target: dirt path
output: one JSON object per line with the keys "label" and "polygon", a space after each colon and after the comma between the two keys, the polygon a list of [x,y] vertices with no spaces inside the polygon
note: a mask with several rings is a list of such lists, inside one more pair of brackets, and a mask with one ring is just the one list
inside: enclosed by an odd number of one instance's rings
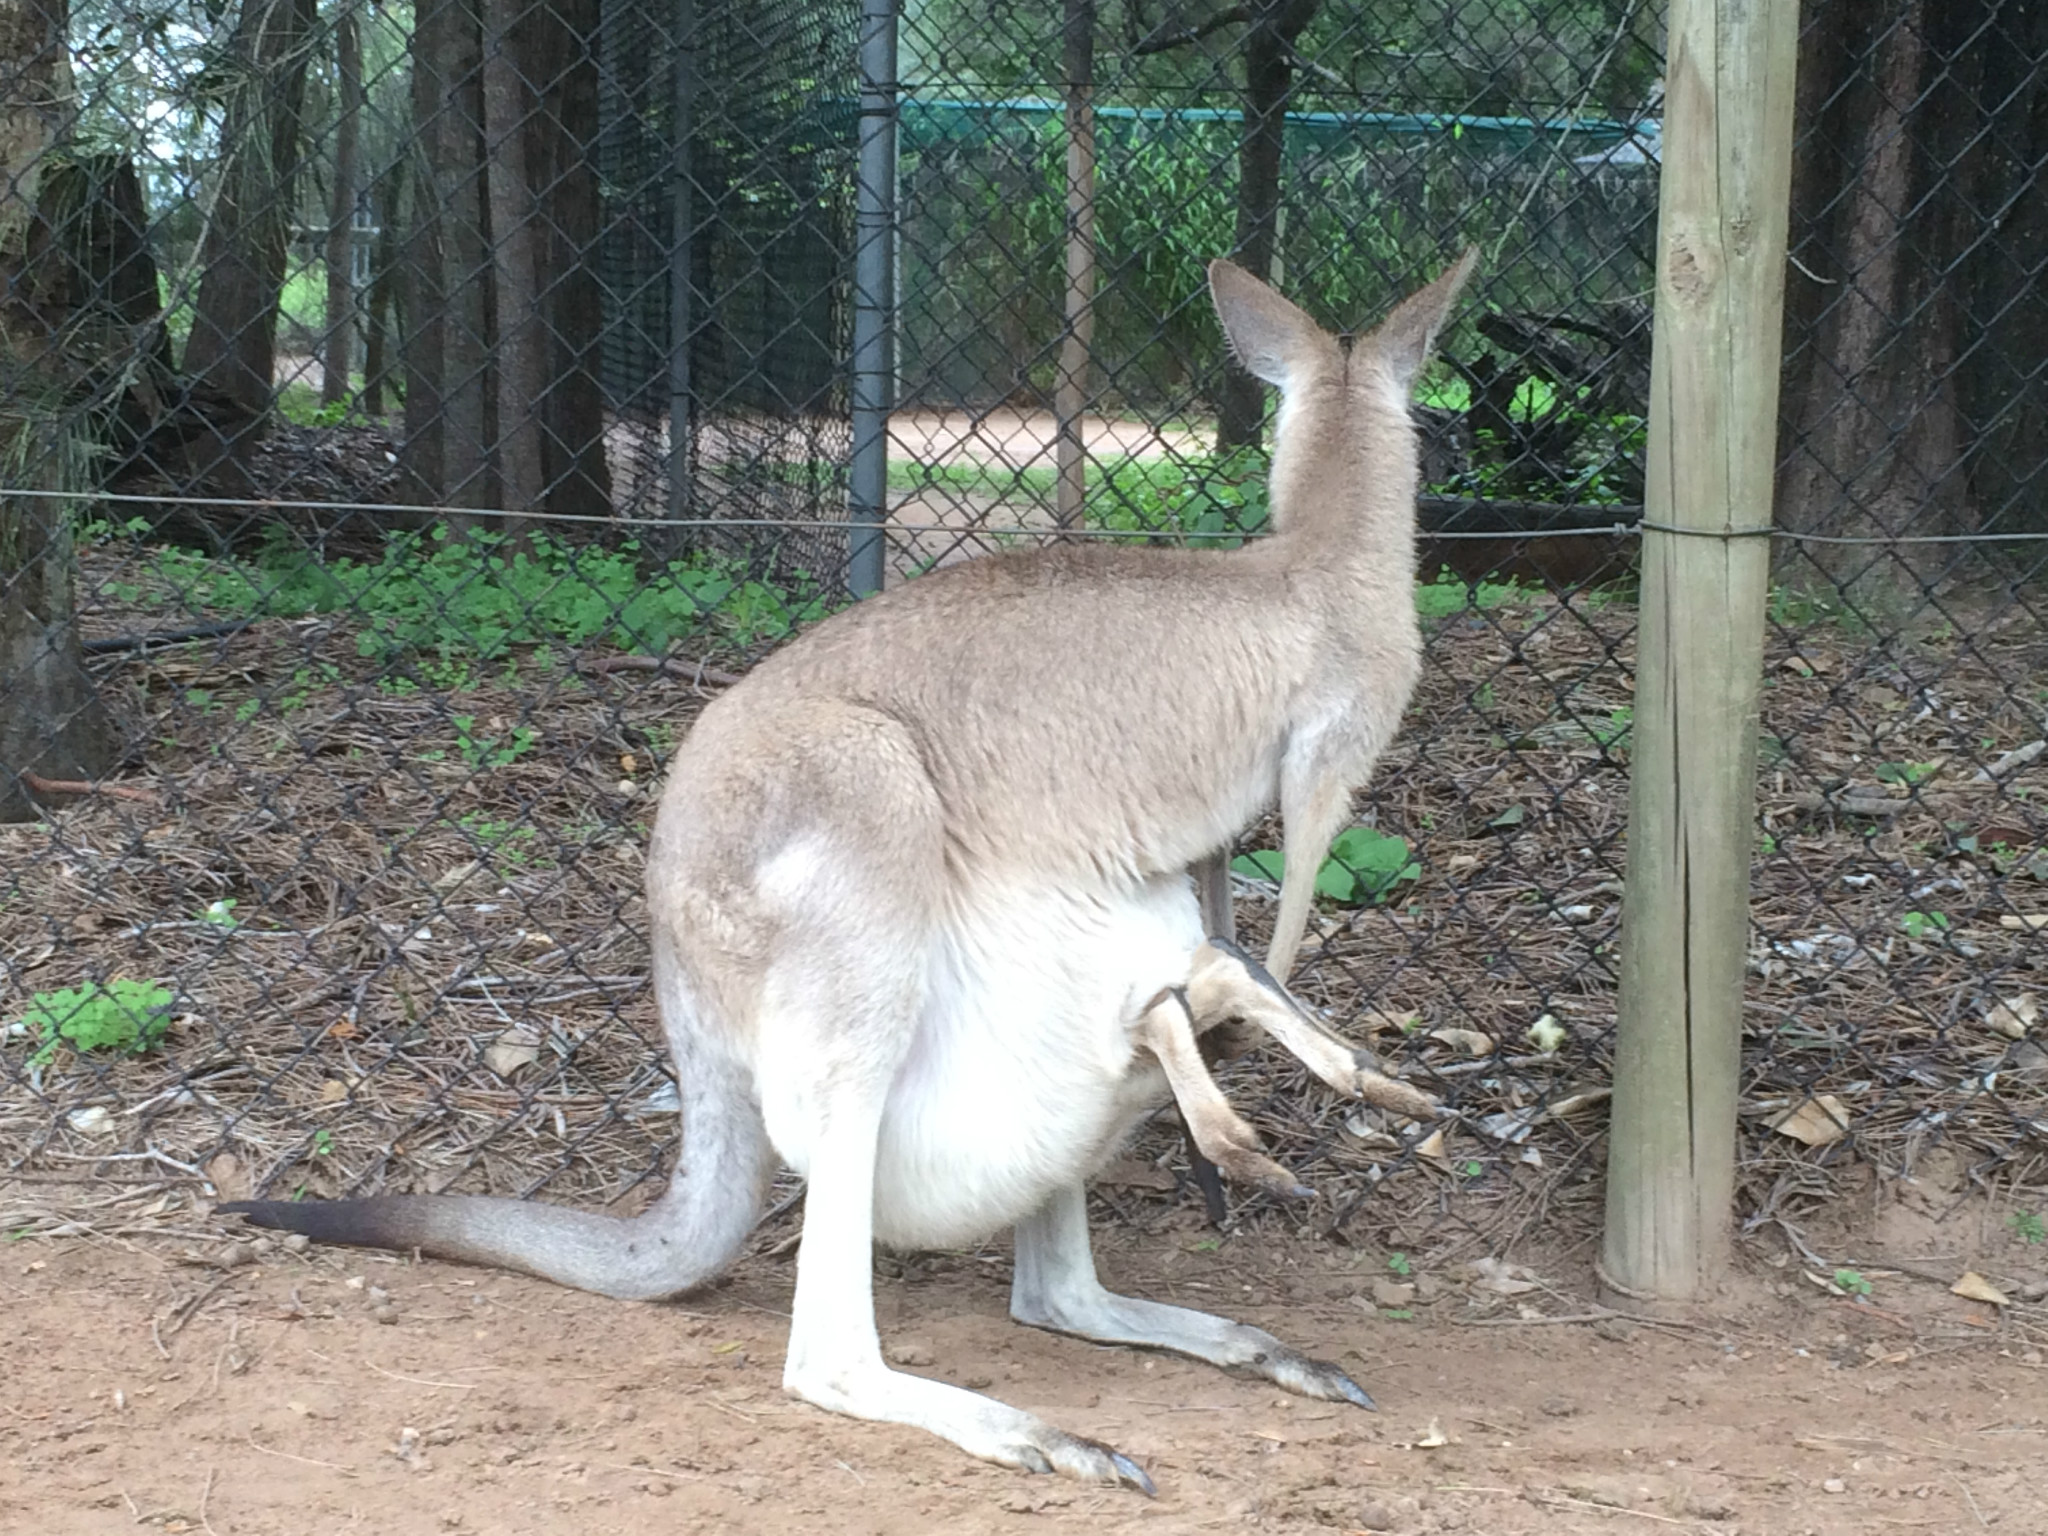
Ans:
{"label": "dirt path", "polygon": [[[919,1432],[835,1419],[783,1398],[779,1380],[792,1269],[784,1259],[749,1259],[731,1283],[686,1306],[621,1305],[486,1271],[332,1251],[272,1252],[232,1269],[181,1260],[174,1247],[25,1241],[0,1249],[0,1288],[14,1337],[0,1410],[0,1530],[252,1533],[640,1532],[1069,1532],[1618,1533],[1680,1531],[1776,1536],[2048,1529],[2048,1386],[2018,1340],[1941,1343],[1924,1318],[1896,1324],[1802,1295],[1750,1304],[1744,1327],[1460,1326],[1470,1295],[1455,1288],[1407,1322],[1368,1315],[1358,1302],[1385,1261],[1329,1244],[1234,1239],[1215,1252],[1187,1231],[1104,1255],[1112,1284],[1230,1310],[1349,1363],[1381,1400],[1381,1415],[1304,1401],[1196,1365],[1027,1332],[1006,1321],[1004,1251],[883,1262],[878,1291],[886,1345],[918,1370],[989,1390],[1132,1453],[1159,1483],[1158,1500],[980,1466]],[[1927,1288],[1951,1324],[1961,1303]]]}
{"label": "dirt path", "polygon": [[[891,454],[924,465],[988,465],[1014,469],[1052,466],[1055,461],[1056,419],[1051,412],[998,407],[983,411],[906,410],[892,414],[889,425]],[[1210,432],[1182,427],[1157,427],[1139,420],[1090,416],[1082,422],[1084,452],[1097,463],[1118,458],[1199,457],[1209,451]]]}

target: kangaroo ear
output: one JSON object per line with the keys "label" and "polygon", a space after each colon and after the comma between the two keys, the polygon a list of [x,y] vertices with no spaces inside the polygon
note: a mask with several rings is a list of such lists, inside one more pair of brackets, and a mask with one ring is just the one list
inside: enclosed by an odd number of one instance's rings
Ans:
{"label": "kangaroo ear", "polygon": [[1328,345],[1328,338],[1305,312],[1240,267],[1221,259],[1210,262],[1208,271],[1213,302],[1234,354],[1247,370],[1264,381],[1284,389],[1297,377],[1301,366],[1322,347]]}
{"label": "kangaroo ear", "polygon": [[1386,365],[1400,391],[1410,390],[1459,294],[1477,263],[1479,252],[1477,245],[1467,247],[1456,262],[1436,279],[1398,304],[1372,335],[1371,343]]}

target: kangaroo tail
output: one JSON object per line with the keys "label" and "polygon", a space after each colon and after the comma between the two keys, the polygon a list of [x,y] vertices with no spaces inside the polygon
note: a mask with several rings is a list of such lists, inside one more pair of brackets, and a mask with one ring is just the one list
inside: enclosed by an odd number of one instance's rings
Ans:
{"label": "kangaroo tail", "polygon": [[639,1217],[619,1218],[527,1201],[453,1196],[396,1196],[332,1202],[251,1201],[223,1203],[216,1212],[239,1215],[257,1227],[305,1234],[317,1241],[394,1250],[416,1249],[426,1255],[516,1270],[584,1290],[621,1299],[650,1300],[683,1293],[711,1280],[735,1257],[760,1213],[772,1165],[770,1144],[746,1069],[705,1052],[692,1052],[693,1060],[677,1061],[683,1116],[680,1154],[668,1190]]}

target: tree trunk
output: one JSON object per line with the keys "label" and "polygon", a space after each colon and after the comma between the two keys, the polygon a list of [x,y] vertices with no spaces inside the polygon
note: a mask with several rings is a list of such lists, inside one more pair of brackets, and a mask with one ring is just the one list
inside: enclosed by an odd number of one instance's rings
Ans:
{"label": "tree trunk", "polygon": [[[71,131],[72,83],[66,42],[68,19],[62,0],[0,0],[0,149],[0,288],[11,300],[0,312],[0,459],[7,481],[26,489],[81,490],[90,486],[91,462],[81,443],[61,424],[69,385],[61,332],[53,346],[52,329],[63,316],[37,313],[34,296],[42,285],[28,258],[38,187],[52,151]],[[0,496],[0,821],[24,821],[35,813],[29,777],[88,779],[102,776],[115,762],[115,732],[84,665],[74,606],[75,565],[70,536],[71,502],[54,498]]]}
{"label": "tree trunk", "polygon": [[[1982,210],[1985,229],[1967,224],[1952,235],[1952,246],[1967,253],[1959,273],[1959,306],[1963,314],[1958,404],[1969,452],[1969,479],[1977,525],[1986,531],[2048,531],[2048,389],[2043,389],[2042,364],[2048,353],[2048,144],[2048,2],[1998,8],[2002,29],[1983,27],[1983,36],[1996,40],[1971,50],[1979,66],[1971,85],[1981,114],[1951,114],[1950,141],[1967,134],[1971,183],[1957,210]],[[1936,24],[1936,48],[1945,54],[1967,46],[1996,0],[1943,6]]]}
{"label": "tree trunk", "polygon": [[483,81],[487,184],[492,237],[491,264],[496,321],[496,456],[505,507],[520,514],[539,511],[544,490],[539,408],[546,381],[538,287],[536,216],[528,163],[526,130],[531,109],[515,46],[514,26],[522,0],[483,0],[484,28]]}
{"label": "tree trunk", "polygon": [[217,447],[232,462],[252,447],[273,395],[275,325],[287,259],[301,149],[305,77],[316,21],[315,0],[244,0],[231,45],[232,84],[220,140],[224,148],[215,199],[201,246],[202,274],[183,364],[186,375],[220,392],[246,414],[252,426],[222,437]]}
{"label": "tree trunk", "polygon": [[408,159],[401,157],[392,164],[371,196],[378,229],[371,260],[371,280],[366,309],[366,337],[362,407],[365,416],[375,419],[384,415],[383,391],[389,382],[394,334],[400,322],[399,292],[401,280],[399,265],[400,230],[405,216]]}
{"label": "tree trunk", "polygon": [[[1282,189],[1285,119],[1294,76],[1293,58],[1296,41],[1320,8],[1321,0],[1253,0],[1243,48],[1245,74],[1243,128],[1240,142],[1234,261],[1262,280],[1271,280],[1278,239]],[[1265,398],[1262,384],[1241,368],[1226,369],[1218,405],[1217,450],[1258,446],[1262,437]]]}
{"label": "tree trunk", "polygon": [[[1788,287],[1782,469],[1777,490],[1777,520],[1797,531],[1874,538],[1973,531],[1999,518],[2009,526],[2048,526],[2048,495],[2038,467],[2048,455],[2048,408],[2028,382],[2048,341],[2048,304],[2037,275],[2048,238],[2040,165],[2048,143],[2048,5],[1999,5],[1996,0],[1891,0],[1876,9],[1853,0],[1813,0],[1802,41],[1793,199],[1794,267]],[[1844,589],[1854,598],[1915,589],[1937,578],[1955,553],[1941,546],[1791,545],[1785,577]]]}
{"label": "tree trunk", "polygon": [[362,59],[358,24],[351,0],[345,0],[335,23],[337,89],[335,149],[325,256],[326,272],[325,341],[323,360],[322,405],[333,406],[349,399],[356,321],[353,276],[353,229],[357,198],[359,121],[362,92]]}
{"label": "tree trunk", "polygon": [[401,460],[417,498],[453,506],[489,506],[498,499],[488,453],[494,408],[489,389],[490,261],[482,166],[481,35],[476,0],[419,0],[413,38],[412,109],[416,136],[412,178],[414,215],[408,238],[406,311],[413,318],[405,333],[405,439]]}
{"label": "tree trunk", "polygon": [[1091,372],[1097,254],[1095,227],[1096,169],[1094,106],[1095,0],[1066,0],[1064,43],[1067,142],[1064,331],[1055,386],[1056,446],[1056,524],[1065,531],[1082,527],[1085,515],[1087,462],[1084,431]]}
{"label": "tree trunk", "polygon": [[538,93],[538,111],[528,131],[529,169],[539,173],[535,187],[543,294],[545,388],[541,408],[545,508],[551,514],[603,517],[613,512],[604,437],[604,401],[598,373],[603,316],[598,270],[601,211],[595,168],[599,123],[597,67],[601,0],[557,0],[527,13],[521,53]]}

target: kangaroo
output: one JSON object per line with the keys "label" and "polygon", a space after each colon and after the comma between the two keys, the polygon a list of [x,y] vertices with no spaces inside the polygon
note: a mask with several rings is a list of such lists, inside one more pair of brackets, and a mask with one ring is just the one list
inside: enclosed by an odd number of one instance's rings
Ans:
{"label": "kangaroo", "polygon": [[[1265,1029],[1337,1087],[1421,1115],[1433,1106],[1290,1001],[1282,984],[1302,937],[1320,859],[1401,718],[1419,672],[1420,636],[1412,596],[1418,449],[1407,406],[1413,381],[1477,257],[1470,251],[1361,338],[1326,335],[1303,311],[1227,261],[1210,265],[1211,296],[1237,358],[1281,393],[1271,477],[1272,535],[1233,551],[1061,547],[993,556],[934,573],[833,616],[766,660],[706,709],[673,756],[646,863],[653,978],[682,1103],[680,1157],[666,1193],[630,1220],[508,1199],[404,1196],[328,1203],[234,1202],[218,1209],[311,1237],[502,1266],[616,1298],[663,1299],[705,1284],[734,1259],[758,1217],[776,1157],[808,1180],[783,1386],[796,1398],[854,1417],[919,1426],[998,1464],[1152,1489],[1133,1460],[989,1397],[885,1366],[873,1313],[872,1246],[955,1247],[1015,1224],[1014,1319],[1092,1340],[1174,1350],[1312,1397],[1373,1405],[1349,1375],[1246,1325],[1105,1290],[1091,1255],[1083,1183],[1176,1090],[1231,1171],[1270,1188],[1295,1188],[1216,1094],[1196,1047],[1202,1031],[1240,1020]],[[1285,823],[1286,876],[1265,968],[1203,928],[1191,873],[1277,798]]]}

